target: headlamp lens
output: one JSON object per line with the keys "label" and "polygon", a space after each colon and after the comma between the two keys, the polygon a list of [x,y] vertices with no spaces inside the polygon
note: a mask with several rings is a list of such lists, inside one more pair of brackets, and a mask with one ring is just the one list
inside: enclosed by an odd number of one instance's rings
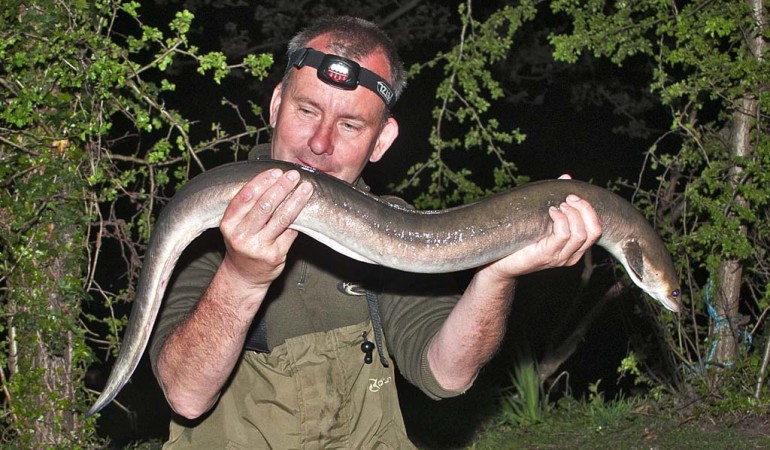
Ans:
{"label": "headlamp lens", "polygon": [[336,55],[326,54],[323,58],[317,69],[317,74],[320,79],[334,86],[347,90],[355,89],[359,83],[359,74],[361,69],[359,64],[353,61]]}

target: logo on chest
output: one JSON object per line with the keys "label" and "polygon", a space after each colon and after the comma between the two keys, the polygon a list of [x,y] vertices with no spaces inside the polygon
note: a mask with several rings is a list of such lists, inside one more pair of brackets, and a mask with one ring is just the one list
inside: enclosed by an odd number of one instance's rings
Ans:
{"label": "logo on chest", "polygon": [[337,283],[337,290],[342,293],[349,296],[366,296],[366,289],[362,284],[353,282],[347,282],[341,281]]}
{"label": "logo on chest", "polygon": [[377,378],[369,378],[369,386],[368,388],[370,392],[376,393],[380,391],[384,386],[391,383],[392,379],[389,375],[388,377],[381,378],[375,379]]}

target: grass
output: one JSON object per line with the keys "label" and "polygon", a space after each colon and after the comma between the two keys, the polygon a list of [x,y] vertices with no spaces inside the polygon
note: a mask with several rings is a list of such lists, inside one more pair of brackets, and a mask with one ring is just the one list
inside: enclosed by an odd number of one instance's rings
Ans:
{"label": "grass", "polygon": [[658,410],[654,401],[618,398],[599,406],[597,401],[578,402],[568,399],[550,410],[540,422],[518,427],[506,421],[493,423],[476,438],[467,448],[476,450],[487,449],[630,449],[696,449],[700,450],[743,449],[759,449],[770,448],[770,417],[758,413],[734,414],[717,418],[711,417],[688,417],[681,415],[674,415]]}
{"label": "grass", "polygon": [[515,371],[511,378],[512,385],[508,392],[503,394],[501,414],[504,420],[513,425],[530,425],[542,421],[547,408],[536,368],[533,363],[526,363],[516,366]]}

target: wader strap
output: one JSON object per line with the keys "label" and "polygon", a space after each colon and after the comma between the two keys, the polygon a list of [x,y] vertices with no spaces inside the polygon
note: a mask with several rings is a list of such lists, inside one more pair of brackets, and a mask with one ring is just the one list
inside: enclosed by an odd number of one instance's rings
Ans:
{"label": "wader strap", "polygon": [[256,319],[256,324],[252,326],[247,337],[244,345],[245,349],[254,351],[260,353],[268,353],[270,350],[267,341],[267,330],[266,321],[263,314],[260,314]]}
{"label": "wader strap", "polygon": [[382,328],[379,310],[379,298],[377,293],[368,289],[366,291],[366,296],[370,317],[372,323],[376,345],[381,362],[384,367],[389,367],[388,363],[383,351],[382,338]]}

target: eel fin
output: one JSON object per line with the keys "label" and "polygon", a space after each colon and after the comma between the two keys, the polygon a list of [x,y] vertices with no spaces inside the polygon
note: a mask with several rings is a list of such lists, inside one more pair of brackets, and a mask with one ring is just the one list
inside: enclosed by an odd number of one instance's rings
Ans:
{"label": "eel fin", "polygon": [[626,241],[623,245],[623,253],[628,263],[628,267],[632,270],[639,280],[643,280],[644,265],[642,249],[638,241],[632,239]]}

